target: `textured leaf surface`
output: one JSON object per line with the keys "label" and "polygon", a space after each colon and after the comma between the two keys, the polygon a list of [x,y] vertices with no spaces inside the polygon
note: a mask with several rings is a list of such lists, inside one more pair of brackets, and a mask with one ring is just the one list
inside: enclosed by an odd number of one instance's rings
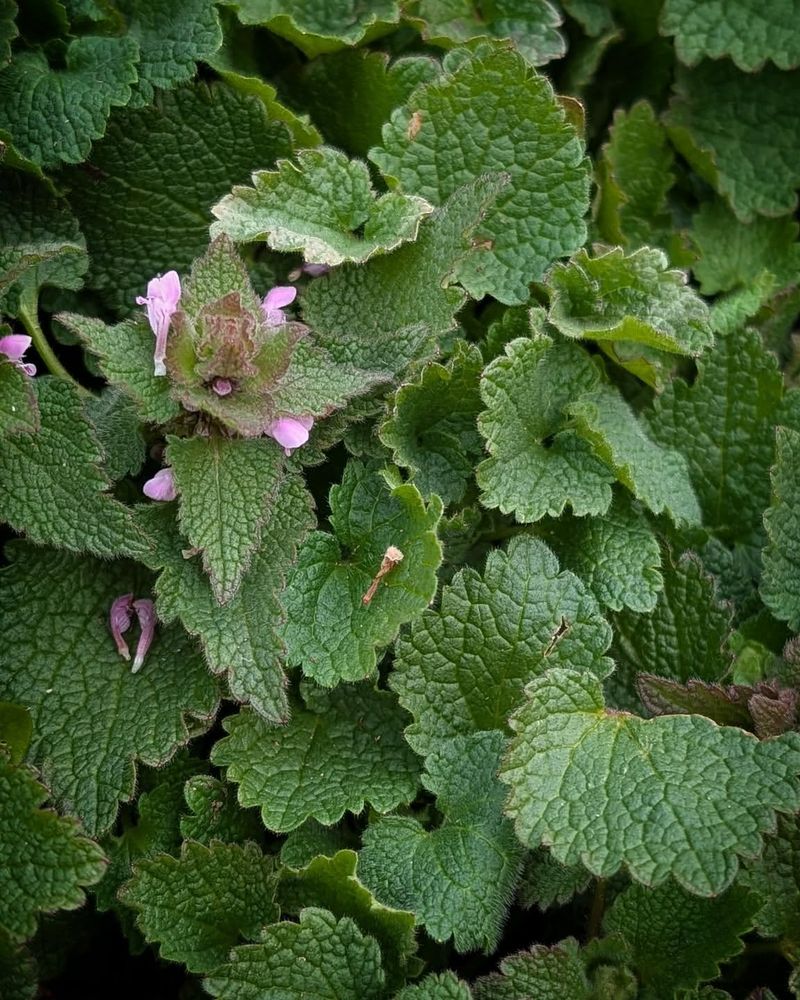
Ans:
{"label": "textured leaf surface", "polygon": [[99,396],[91,397],[86,404],[86,412],[97,434],[104,456],[104,469],[113,482],[127,475],[137,475],[145,460],[145,444],[134,403],[126,396],[114,388],[106,388]]}
{"label": "textured leaf surface", "polygon": [[[383,146],[369,154],[384,174],[402,190],[418,195],[435,204],[442,204],[465,180],[498,169],[511,176],[509,191],[499,197],[476,232],[476,239],[487,246],[484,256],[466,259],[458,269],[458,279],[475,299],[490,293],[507,304],[527,302],[529,283],[540,278],[551,262],[576,250],[585,240],[584,214],[588,205],[588,167],[582,143],[546,79],[536,74],[514,50],[486,44],[469,53],[459,50],[457,58],[445,57],[443,77],[415,90],[405,107],[394,112],[383,132]],[[474,134],[482,135],[480,145],[471,141]]]}
{"label": "textured leaf surface", "polygon": [[224,233],[240,243],[263,240],[275,251],[300,251],[308,262],[337,265],[347,261],[362,263],[376,253],[394,249],[402,243],[416,239],[420,221],[433,210],[423,199],[391,192],[378,197],[372,187],[367,166],[362,161],[351,161],[337,149],[324,148],[299,152],[296,161],[282,160],[275,172],[259,171],[252,176],[252,187],[237,187],[211,210],[218,221],[212,225],[212,236]]}
{"label": "textured leaf surface", "polygon": [[777,830],[766,838],[763,853],[760,857],[745,863],[737,880],[756,894],[762,904],[756,915],[756,925],[761,937],[784,937],[794,942],[800,941],[800,827],[795,817],[779,817]]}
{"label": "textured leaf surface", "polygon": [[652,611],[663,587],[663,579],[660,571],[661,559],[658,540],[642,511],[623,493],[618,493],[606,513],[600,517],[560,519],[546,534],[547,540],[555,549],[561,562],[585,583],[601,605],[619,612],[624,607],[639,613]]}
{"label": "textured leaf surface", "polygon": [[800,741],[794,733],[763,743],[739,729],[719,727],[700,716],[667,716],[646,720],[605,708],[599,680],[557,667],[528,685],[528,702],[512,720],[514,736],[499,775],[512,789],[506,812],[514,819],[518,836],[529,846],[550,845],[557,860],[570,865],[580,862],[599,877],[611,875],[624,864],[635,880],[655,886],[671,875],[684,887],[699,895],[715,895],[732,882],[738,867],[737,855],[754,856],[762,850],[762,834],[773,829],[776,811],[791,812],[797,809]]}
{"label": "textured leaf surface", "polygon": [[610,644],[611,630],[600,614],[596,600],[572,573],[560,570],[557,559],[542,541],[525,536],[512,539],[506,550],[491,550],[482,575],[471,568],[462,569],[443,590],[439,608],[427,611],[414,629],[399,638],[391,685],[415,721],[405,734],[418,753],[429,753],[443,740],[480,731],[506,730],[508,715],[522,703],[525,683],[554,665],[569,665],[603,674],[612,667],[603,654]]}
{"label": "textured leaf surface", "polygon": [[138,862],[121,894],[121,900],[138,912],[137,923],[149,942],[158,942],[161,956],[184,964],[192,972],[206,972],[225,962],[232,946],[242,940],[257,940],[262,927],[277,919],[279,912],[275,900],[277,880],[272,859],[264,856],[254,844],[242,846],[217,842],[208,847],[194,843],[184,843],[179,859],[164,853]]}
{"label": "textured leaf surface", "polygon": [[355,836],[346,826],[346,822],[333,826],[324,826],[311,818],[286,836],[280,851],[280,857],[283,864],[293,868],[302,868],[307,866],[316,858],[321,856],[332,857],[338,852],[356,845],[360,838]]}
{"label": "textured leaf surface", "polygon": [[[17,944],[7,932],[0,930],[0,975],[4,990],[4,1000],[35,1000],[38,992],[39,976],[35,961],[30,951],[23,945]],[[4,25],[0,24],[0,32]]]}
{"label": "textured leaf surface", "polygon": [[783,393],[781,377],[774,357],[765,350],[757,333],[742,331],[719,338],[713,350],[698,362],[698,373],[692,387],[677,378],[656,401],[649,422],[650,435],[663,446],[679,450],[686,458],[693,486],[702,509],[704,525],[726,542],[758,540],[763,536],[762,513],[769,503],[769,468],[772,463],[774,430]]}
{"label": "textured leaf surface", "polygon": [[682,62],[693,66],[705,57],[713,59],[729,56],[740,69],[747,71],[758,70],[768,59],[781,69],[790,69],[800,64],[800,33],[797,22],[800,11],[796,0],[781,0],[765,5],[753,0],[734,0],[721,4],[711,4],[698,0],[666,0],[661,14],[660,29],[663,34],[674,36],[677,53]]}
{"label": "textured leaf surface", "polygon": [[495,777],[504,742],[502,734],[488,731],[441,742],[427,758],[422,784],[437,797],[437,808],[444,818],[440,826],[429,832],[412,816],[391,816],[375,821],[366,829],[361,857],[361,876],[379,899],[399,909],[411,909],[433,939],[443,941],[453,937],[456,949],[462,952],[481,948],[490,953],[496,946],[521,863],[521,850],[508,820],[501,813],[506,793]]}
{"label": "textured leaf surface", "polygon": [[[392,642],[400,626],[421,614],[436,593],[436,572],[441,561],[441,549],[435,533],[442,505],[434,499],[427,507],[413,484],[388,485],[379,472],[353,460],[346,468],[341,485],[332,487],[330,523],[335,533],[314,532],[303,544],[282,599],[286,612],[285,639],[289,664],[302,666],[304,673],[329,687],[341,680],[358,680],[374,672],[377,650]],[[402,551],[403,559],[382,578],[374,596],[366,605],[363,600],[391,545]]]}
{"label": "textured leaf surface", "polygon": [[380,946],[388,984],[392,986],[403,982],[409,958],[416,949],[414,934],[415,919],[412,913],[386,907],[378,902],[357,876],[358,856],[354,851],[343,850],[330,857],[317,857],[300,871],[282,868],[279,892],[281,910],[295,915],[308,905],[322,906],[338,918],[350,917],[363,933],[374,938]]}
{"label": "textured leaf surface", "polygon": [[235,790],[232,786],[209,775],[197,775],[188,779],[184,788],[185,802],[191,812],[180,819],[180,833],[185,840],[194,840],[209,846],[213,840],[231,844],[250,840],[258,842],[263,832],[258,814],[253,810],[244,810],[238,805]]}
{"label": "textured leaf surface", "polygon": [[763,600],[777,618],[788,623],[793,632],[800,629],[800,433],[780,426],[777,430],[776,463],[772,473],[772,501],[764,517],[769,542],[763,554],[763,575],[761,590]]}
{"label": "textured leaf surface", "polygon": [[11,362],[3,360],[0,364],[0,437],[13,434],[32,433],[39,429],[39,412],[36,392],[30,378],[19,368]]}
{"label": "textured leaf surface", "polygon": [[569,406],[569,411],[576,419],[578,433],[592,445],[595,451],[614,471],[618,479],[655,514],[667,513],[677,525],[700,524],[701,513],[689,475],[686,460],[680,452],[657,444],[649,437],[645,428],[618,391],[609,386],[603,386],[592,392],[584,394]]}
{"label": "textured leaf surface", "polygon": [[[130,310],[152,276],[174,269],[183,274],[207,246],[210,206],[235,185],[246,181],[253,169],[269,167],[278,157],[290,153],[289,136],[282,124],[269,119],[260,100],[237,93],[222,84],[210,88],[198,85],[158,95],[154,107],[123,111],[112,117],[106,137],[93,147],[88,168],[69,171],[65,176],[70,188],[69,199],[84,232],[91,256],[90,285],[102,291],[109,304]],[[124,226],[110,221],[124,219]]]}
{"label": "textured leaf surface", "polygon": [[429,975],[418,983],[407,987],[396,995],[395,1000],[472,1000],[472,993],[467,984],[460,981],[450,972]]}
{"label": "textured leaf surface", "polygon": [[[28,758],[40,768],[58,806],[79,816],[89,832],[102,832],[114,822],[119,800],[129,800],[135,790],[135,759],[152,765],[163,764],[191,735],[186,716],[192,716],[192,734],[203,730],[216,712],[217,688],[186,636],[173,628],[159,629],[141,672],[134,674],[118,653],[107,626],[109,608],[116,597],[129,592],[146,598],[150,587],[147,573],[123,563],[109,563],[22,545],[9,547],[15,561],[3,571],[4,581],[0,602],[0,657],[5,668],[0,676],[0,697],[28,706],[34,721],[34,737]],[[31,628],[30,622],[42,622],[42,628]]]}
{"label": "textured leaf surface", "polygon": [[107,556],[140,555],[145,551],[145,541],[133,522],[131,512],[105,492],[110,484],[101,469],[103,452],[94,430],[84,414],[82,399],[75,387],[65,380],[46,377],[35,379],[33,383],[40,414],[40,427],[37,433],[15,435],[0,442],[0,491],[2,516],[15,529],[25,533],[31,541]]}
{"label": "textured leaf surface", "polygon": [[379,948],[375,940],[362,934],[350,918],[338,920],[325,909],[309,908],[300,913],[300,923],[282,922],[267,928],[262,944],[241,946],[233,951],[230,963],[217,969],[203,984],[211,995],[229,1000],[303,1000],[310,996],[324,1000],[380,1000],[384,995],[385,978],[381,966]]}
{"label": "textured leaf surface", "polygon": [[539,1000],[590,1000],[593,994],[586,975],[585,966],[577,942],[570,938],[550,947],[536,945],[528,951],[521,952],[504,959],[500,964],[501,971],[478,980],[475,985],[475,1000],[523,1000],[534,995]]}
{"label": "textured leaf surface", "polygon": [[0,754],[0,868],[3,872],[3,888],[0,897],[0,928],[19,938],[31,937],[35,931],[37,913],[62,908],[75,909],[85,901],[82,887],[97,882],[103,873],[105,862],[99,846],[78,834],[77,823],[40,807],[47,797],[47,791],[36,779],[30,767],[12,765],[4,754]]}
{"label": "textured leaf surface", "polygon": [[446,506],[462,499],[482,445],[476,422],[481,406],[479,382],[483,364],[480,352],[477,347],[457,341],[454,355],[447,365],[431,363],[425,367],[417,381],[401,387],[397,392],[391,405],[389,418],[379,430],[382,443],[393,450],[395,463],[410,470],[414,482],[425,498],[436,492]]}
{"label": "textured leaf surface", "polygon": [[721,896],[709,899],[698,898],[673,883],[667,883],[651,890],[633,884],[616,898],[604,919],[604,930],[621,935],[631,950],[631,963],[638,972],[642,987],[641,1000],[655,1000],[674,995],[675,990],[692,988],[702,981],[719,977],[719,964],[740,953],[744,946],[740,937],[753,928],[753,916],[758,907],[758,898],[739,886],[734,886]]}
{"label": "textured leaf surface", "polygon": [[679,72],[675,95],[668,112],[667,125],[672,141],[698,172],[728,200],[737,217],[746,222],[756,215],[778,216],[792,212],[798,203],[795,189],[800,183],[800,167],[794,154],[800,139],[800,122],[794,112],[800,93],[800,72],[783,73],[769,66],[756,76],[742,73],[728,60],[717,62],[706,61],[693,70]]}
{"label": "textured leaf surface", "polygon": [[192,545],[201,551],[204,569],[209,576],[212,590],[218,602],[224,605],[236,595],[260,542],[263,523],[280,487],[282,472],[282,456],[275,443],[268,439],[201,438],[173,438],[168,440],[167,455],[180,497],[179,524]]}
{"label": "textured leaf surface", "polygon": [[590,873],[581,865],[566,866],[555,860],[551,852],[545,848],[539,848],[529,853],[520,877],[517,895],[517,902],[524,907],[538,906],[543,912],[555,905],[562,905],[587,888],[591,879]]}
{"label": "textured leaf surface", "polygon": [[698,355],[713,342],[707,306],[686,283],[684,272],[669,269],[667,256],[660,250],[643,247],[627,257],[620,247],[594,258],[582,250],[569,263],[555,266],[548,277],[553,290],[548,320],[565,336],[593,339],[599,341],[628,341],[679,354]]}
{"label": "textured leaf surface", "polygon": [[519,522],[537,521],[548,514],[557,518],[569,503],[576,516],[604,513],[611,501],[612,474],[592,453],[590,447],[570,430],[561,430],[566,422],[566,408],[575,396],[597,387],[600,373],[589,357],[578,345],[556,343],[543,336],[533,339],[516,339],[506,346],[505,353],[486,367],[481,383],[481,395],[487,408],[479,417],[478,425],[491,457],[479,465],[476,474],[484,506],[514,514]]}
{"label": "textured leaf surface", "polygon": [[392,696],[365,684],[357,686],[343,685],[330,692],[309,686],[305,690],[305,706],[295,706],[289,723],[281,727],[271,726],[251,711],[245,710],[223,721],[229,735],[215,746],[212,757],[216,764],[226,767],[228,779],[239,784],[239,801],[243,806],[260,806],[264,823],[269,829],[284,832],[294,829],[311,816],[326,825],[338,821],[347,810],[358,814],[368,801],[380,813],[411,800],[416,792],[420,762],[404,741],[401,732],[406,717]]}

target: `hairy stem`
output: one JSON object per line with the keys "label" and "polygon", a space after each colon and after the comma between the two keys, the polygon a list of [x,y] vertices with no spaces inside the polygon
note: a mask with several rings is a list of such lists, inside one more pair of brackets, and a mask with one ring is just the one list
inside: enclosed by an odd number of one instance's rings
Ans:
{"label": "hairy stem", "polygon": [[38,353],[49,372],[55,376],[67,379],[78,385],[80,385],[66,369],[56,356],[39,324],[35,303],[20,303],[19,317],[26,331],[31,338]]}

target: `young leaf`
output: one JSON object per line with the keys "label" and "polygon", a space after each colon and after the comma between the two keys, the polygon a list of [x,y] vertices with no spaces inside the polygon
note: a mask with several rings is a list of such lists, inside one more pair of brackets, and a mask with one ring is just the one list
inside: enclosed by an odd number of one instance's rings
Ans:
{"label": "young leaf", "polygon": [[2,359],[0,363],[0,438],[14,434],[31,434],[37,432],[40,426],[39,411],[36,392],[31,378],[17,366],[8,360]]}
{"label": "young leaf", "polygon": [[443,590],[439,608],[426,611],[413,630],[401,636],[397,644],[395,666],[390,682],[404,707],[414,715],[414,723],[405,734],[416,751],[426,754],[454,736],[492,730],[506,730],[508,715],[522,703],[525,684],[554,665],[570,665],[602,675],[609,673],[612,663],[603,656],[611,641],[611,632],[591,594],[574,575],[559,569],[558,561],[544,543],[527,535],[512,539],[506,550],[491,550],[482,576],[472,568],[463,568]]}
{"label": "young leaf", "polygon": [[89,833],[103,833],[115,820],[119,800],[130,800],[135,790],[135,760],[157,766],[168,760],[179,746],[211,722],[217,708],[218,688],[185,635],[175,628],[158,629],[142,670],[134,675],[118,653],[108,627],[109,606],[120,594],[148,595],[151,586],[149,574],[126,563],[109,563],[14,543],[8,553],[13,562],[2,571],[4,584],[0,591],[0,641],[5,669],[0,678],[0,697],[28,706],[34,721],[34,737],[29,757],[40,769],[57,805],[80,817]]}
{"label": "young leaf", "polygon": [[379,946],[373,938],[363,935],[350,918],[338,920],[325,909],[309,908],[301,911],[299,923],[282,922],[265,929],[262,943],[240,946],[232,952],[230,963],[217,968],[202,984],[212,996],[240,1000],[278,1000],[304,1000],[310,996],[332,1000],[381,1000],[385,995],[385,978],[381,966]]}
{"label": "young leaf", "polygon": [[223,721],[229,736],[217,743],[211,755],[215,764],[227,768],[227,779],[239,784],[239,802],[245,806],[260,806],[264,825],[278,833],[293,830],[311,816],[325,824],[336,823],[347,810],[358,814],[367,801],[380,813],[412,800],[417,790],[419,761],[401,737],[406,716],[390,693],[377,691],[367,683],[356,686],[342,685],[332,691],[304,686],[305,706],[295,705],[290,721],[282,727],[272,726],[247,708]]}
{"label": "young leaf", "polygon": [[521,1000],[533,996],[540,1000],[591,1000],[593,993],[586,974],[586,965],[576,939],[569,938],[553,946],[534,945],[530,950],[518,953],[504,959],[500,964],[500,973],[494,973],[480,979],[475,983],[475,1000]]}
{"label": "young leaf", "polygon": [[459,340],[456,344],[454,354],[446,366],[433,362],[427,365],[416,382],[401,386],[391,404],[389,419],[380,428],[381,441],[393,450],[395,463],[411,471],[413,481],[425,498],[436,492],[445,506],[461,501],[471,477],[475,460],[481,451],[481,439],[475,422],[481,407],[479,382],[483,364],[479,348]]}
{"label": "young leaf", "polygon": [[528,701],[510,721],[515,733],[500,771],[501,780],[512,787],[506,811],[515,821],[518,837],[532,849],[544,841],[562,864],[582,863],[596,876],[609,877],[625,864],[634,880],[657,886],[670,875],[696,895],[716,895],[732,882],[738,867],[738,856],[755,856],[762,848],[762,834],[774,828],[775,812],[796,812],[800,803],[800,739],[795,732],[763,743],[738,728],[721,728],[701,716],[667,716],[646,720],[605,707],[598,679],[555,667],[528,685]]}
{"label": "young leaf", "polygon": [[719,965],[740,953],[744,946],[740,937],[752,929],[759,899],[737,884],[720,896],[709,899],[698,898],[673,883],[667,883],[652,889],[633,884],[616,897],[604,920],[604,930],[621,935],[630,950],[630,964],[637,970],[642,988],[641,1000],[661,1000],[678,990],[692,988],[702,981],[716,979],[720,973]]}
{"label": "young leaf", "polygon": [[519,522],[537,521],[546,515],[558,517],[569,503],[576,515],[601,514],[610,506],[612,474],[572,430],[564,430],[567,406],[576,395],[594,389],[600,381],[599,371],[583,348],[567,343],[554,343],[546,335],[530,339],[516,339],[506,346],[505,353],[486,367],[481,382],[481,394],[487,409],[479,416],[478,425],[491,457],[479,464],[476,474],[484,506],[514,514]]}
{"label": "young leaf", "polygon": [[[330,498],[330,522],[335,534],[315,532],[304,542],[282,598],[287,618],[283,633],[290,665],[301,665],[305,674],[324,686],[361,679],[374,673],[378,651],[393,641],[401,625],[418,617],[434,597],[442,551],[435,532],[441,513],[441,504],[436,497],[426,506],[414,484],[389,485],[378,471],[353,460],[346,467],[341,485],[332,487]],[[391,561],[391,548],[401,552],[400,560]],[[374,594],[367,600],[373,581],[378,581]]]}
{"label": "young leaf", "polygon": [[763,553],[763,575],[761,593],[764,602],[777,618],[788,623],[793,632],[800,628],[800,477],[798,473],[800,458],[800,432],[781,426],[777,430],[776,463],[772,471],[772,501],[763,518],[769,541]]}
{"label": "young leaf", "polygon": [[448,972],[440,974],[433,974],[426,977],[418,983],[407,987],[396,994],[395,1000],[473,1000],[473,995],[468,985],[458,980],[453,973]]}
{"label": "young leaf", "polygon": [[757,215],[778,216],[791,213],[797,205],[796,189],[800,183],[800,167],[794,154],[800,139],[800,122],[794,112],[800,93],[800,72],[784,73],[770,66],[754,76],[742,73],[728,60],[704,62],[694,70],[679,71],[666,122],[671,140],[699,174],[727,199],[739,219],[746,223]]}
{"label": "young leaf", "polygon": [[40,807],[47,798],[47,790],[36,780],[34,772],[25,765],[16,766],[0,751],[0,870],[3,874],[0,895],[0,929],[17,938],[31,937],[36,929],[36,917],[39,912],[57,909],[76,909],[85,901],[82,887],[96,883],[103,874],[105,860],[99,846],[78,834],[78,824]]}
{"label": "young leaf", "polygon": [[278,899],[283,913],[297,914],[310,905],[322,906],[338,918],[350,917],[362,932],[374,938],[380,946],[388,985],[395,986],[404,983],[410,958],[416,950],[414,934],[415,921],[414,914],[382,906],[357,877],[358,854],[350,850],[343,850],[330,857],[317,857],[301,870],[281,869]]}
{"label": "young leaf", "polygon": [[244,810],[238,805],[234,788],[210,775],[200,774],[188,779],[184,788],[184,797],[190,813],[180,818],[180,833],[184,840],[193,840],[209,846],[216,840],[231,844],[252,840],[257,842],[264,832],[258,814],[253,810]]}
{"label": "young leaf", "polygon": [[591,445],[595,452],[614,472],[619,481],[624,485],[655,514],[666,512],[677,526],[700,524],[701,512],[690,480],[686,461],[679,451],[657,445],[649,436],[645,428],[620,393],[610,385],[602,385],[592,392],[585,393],[567,408],[575,419],[577,432]]}
{"label": "young leaf", "polygon": [[424,786],[437,797],[437,808],[444,816],[441,826],[429,832],[412,816],[390,816],[376,820],[366,829],[361,857],[361,877],[379,899],[396,908],[412,910],[434,940],[445,941],[452,936],[457,950],[463,952],[481,948],[490,953],[496,947],[521,864],[521,850],[510,823],[501,814],[506,793],[495,777],[505,739],[499,732],[483,732],[442,741],[426,759],[426,770],[422,779]]}
{"label": "young leaf", "polygon": [[0,493],[3,497],[2,516],[15,530],[25,533],[31,541],[106,556],[128,555],[141,556],[146,550],[146,542],[134,523],[131,511],[105,492],[110,484],[102,470],[103,452],[94,430],[84,413],[82,397],[73,384],[64,379],[45,377],[32,381],[40,415],[40,427],[36,433],[20,434],[0,440]]}
{"label": "young leaf", "polygon": [[108,387],[98,396],[90,397],[86,405],[86,412],[95,430],[104,454],[104,468],[112,482],[129,475],[136,476],[145,461],[145,444],[135,406],[131,399],[112,387]]}
{"label": "young leaf", "polygon": [[622,248],[616,248],[593,258],[583,249],[568,263],[556,265],[549,274],[549,283],[553,289],[548,319],[564,336],[602,341],[638,343],[673,353],[696,356],[712,344],[713,339],[707,306],[688,284],[685,272],[668,269],[668,259],[661,250],[643,247],[626,257]]}
{"label": "young leaf", "polygon": [[7,67],[0,71],[0,129],[9,131],[17,151],[40,166],[52,167],[62,163],[80,163],[89,153],[92,141],[102,136],[112,107],[125,105],[131,96],[131,86],[137,79],[138,44],[130,37],[85,36],[73,39],[66,48],[63,69],[52,69],[43,51],[34,49],[17,53]]}
{"label": "young leaf", "polygon": [[529,854],[523,867],[517,892],[517,902],[524,907],[529,908],[535,905],[544,912],[555,905],[562,905],[587,888],[591,879],[591,874],[581,865],[566,866],[557,861],[547,848],[538,848]]}
{"label": "young leaf", "polygon": [[161,957],[182,963],[192,972],[206,972],[225,962],[232,946],[242,940],[257,940],[263,927],[278,918],[279,911],[275,901],[277,879],[272,858],[264,856],[255,844],[238,845],[215,842],[208,847],[191,842],[184,843],[179,859],[164,853],[134,864],[132,879],[121,889],[120,900],[137,911],[137,924],[149,942],[158,942]]}
{"label": "young leaf", "polygon": [[274,441],[267,439],[242,439],[215,437],[176,438],[169,437],[166,454],[180,497],[179,524],[191,544],[202,552],[203,568],[210,578],[211,588],[218,603],[226,604],[236,595],[261,539],[262,526],[279,491],[282,475],[282,456]]}
{"label": "young leaf", "polygon": [[253,174],[251,187],[237,187],[211,209],[217,220],[211,227],[212,237],[224,233],[240,243],[264,240],[274,251],[300,251],[309,262],[336,266],[346,261],[362,263],[377,253],[393,250],[402,243],[416,239],[421,220],[433,210],[422,198],[392,193],[377,196],[372,187],[366,163],[350,160],[338,150],[323,146],[319,149],[299,151],[295,162],[288,160],[279,161],[276,172],[260,171]]}
{"label": "young leaf", "polygon": [[752,890],[762,903],[754,919],[760,935],[767,938],[783,938],[794,943],[800,941],[800,826],[796,817],[779,817],[776,831],[765,838],[764,850],[760,857],[745,862],[738,877],[738,882]]}
{"label": "young leaf", "polygon": [[[383,132],[383,147],[372,150],[370,157],[397,188],[418,195],[435,204],[442,204],[468,177],[477,177],[492,169],[508,172],[512,185],[489,210],[474,237],[484,252],[461,261],[457,278],[476,300],[488,294],[510,304],[527,302],[530,282],[538,280],[553,261],[574,252],[586,239],[584,215],[588,207],[589,167],[583,144],[546,78],[533,71],[519,54],[502,45],[485,43],[470,51],[461,49],[444,58],[444,76],[415,90],[405,107],[394,112]],[[483,137],[479,146],[472,141],[477,131]]]}

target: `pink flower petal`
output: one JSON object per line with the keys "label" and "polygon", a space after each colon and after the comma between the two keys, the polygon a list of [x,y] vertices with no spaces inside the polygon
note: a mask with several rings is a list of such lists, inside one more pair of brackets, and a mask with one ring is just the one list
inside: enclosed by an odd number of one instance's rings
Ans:
{"label": "pink flower petal", "polygon": [[20,361],[24,354],[30,347],[32,342],[32,338],[28,336],[19,334],[11,334],[0,338],[0,354],[5,354],[11,361]]}
{"label": "pink flower petal", "polygon": [[285,307],[293,303],[297,294],[297,289],[292,286],[276,286],[269,291],[264,298],[262,305],[265,310],[276,309]]}
{"label": "pink flower petal", "polygon": [[314,422],[313,417],[283,417],[273,422],[267,430],[267,434],[275,439],[284,449],[287,455],[291,454],[292,450],[305,444],[309,438],[309,433]]}
{"label": "pink flower petal", "polygon": [[159,501],[170,501],[176,499],[177,493],[172,470],[168,467],[162,469],[144,484],[143,488],[143,492],[148,498]]}
{"label": "pink flower petal", "polygon": [[174,270],[151,279],[148,283],[146,296],[137,296],[136,300],[137,304],[146,306],[148,321],[156,338],[156,347],[154,353],[154,374],[158,376],[166,375],[165,361],[167,337],[172,317],[177,310],[181,295],[181,287],[179,275]]}
{"label": "pink flower petal", "polygon": [[230,394],[233,387],[231,381],[225,378],[218,377],[213,380],[211,388],[218,396],[226,396]]}
{"label": "pink flower petal", "polygon": [[141,631],[131,672],[136,674],[143,664],[153,639],[157,620],[154,603],[149,599],[139,599],[132,603],[138,619]]}
{"label": "pink flower petal", "polygon": [[109,614],[109,627],[119,653],[126,660],[130,660],[130,650],[122,635],[131,627],[133,604],[133,594],[129,593],[115,599],[111,606]]}
{"label": "pink flower petal", "polygon": [[305,273],[312,277],[318,277],[330,272],[330,265],[318,263],[305,263],[302,268]]}

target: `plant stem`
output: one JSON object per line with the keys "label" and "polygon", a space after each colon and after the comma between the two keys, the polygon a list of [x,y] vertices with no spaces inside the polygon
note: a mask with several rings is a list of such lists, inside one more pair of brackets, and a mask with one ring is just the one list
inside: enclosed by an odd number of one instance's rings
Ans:
{"label": "plant stem", "polygon": [[603,916],[605,908],[606,886],[606,880],[601,878],[596,879],[593,899],[587,929],[587,941],[599,936]]}
{"label": "plant stem", "polygon": [[38,321],[36,304],[20,303],[19,317],[26,331],[31,338],[36,349],[47,369],[52,375],[70,380],[80,388],[79,384],[60,362],[50,345]]}

